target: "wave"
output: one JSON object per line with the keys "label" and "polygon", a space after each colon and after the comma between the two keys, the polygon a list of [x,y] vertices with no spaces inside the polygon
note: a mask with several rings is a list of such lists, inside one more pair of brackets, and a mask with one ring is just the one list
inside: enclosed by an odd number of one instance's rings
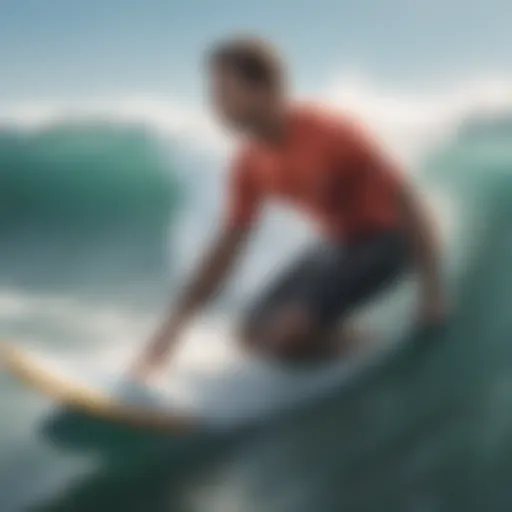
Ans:
{"label": "wave", "polygon": [[21,130],[5,126],[0,132],[0,175],[2,199],[0,203],[0,239],[3,243],[0,258],[0,283],[14,287],[46,287],[71,289],[75,286],[104,289],[108,283],[134,282],[139,284],[146,278],[156,282],[165,276],[167,250],[165,248],[173,220],[184,199],[184,187],[172,162],[172,153],[154,133],[142,126],[134,124],[118,124],[103,120],[87,119],[54,123],[37,130]]}
{"label": "wave", "polygon": [[152,135],[142,128],[98,122],[87,122],[72,124],[58,124],[36,132],[22,132],[5,129],[0,132],[0,163],[2,186],[2,200],[0,204],[0,229],[18,229],[21,224],[56,224],[74,229],[88,228],[109,229],[120,226],[153,221],[160,223],[167,219],[178,195],[177,185],[163,152]]}

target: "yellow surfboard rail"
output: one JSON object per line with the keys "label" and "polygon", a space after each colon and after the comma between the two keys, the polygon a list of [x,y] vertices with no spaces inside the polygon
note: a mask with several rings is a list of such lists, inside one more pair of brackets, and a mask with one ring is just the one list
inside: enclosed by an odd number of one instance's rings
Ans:
{"label": "yellow surfboard rail", "polygon": [[0,346],[0,356],[6,369],[19,380],[29,385],[49,397],[74,410],[134,427],[154,430],[171,435],[178,433],[188,433],[200,427],[201,422],[196,418],[180,414],[174,414],[147,408],[131,406],[123,404],[112,397],[83,385],[69,381],[42,369],[30,351],[19,347],[15,343],[2,342]]}

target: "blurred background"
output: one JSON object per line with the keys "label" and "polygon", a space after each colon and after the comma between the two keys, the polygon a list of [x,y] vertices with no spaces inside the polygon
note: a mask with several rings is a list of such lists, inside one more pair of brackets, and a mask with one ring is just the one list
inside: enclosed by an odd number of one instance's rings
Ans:
{"label": "blurred background", "polygon": [[[406,166],[434,211],[443,235],[446,274],[455,306],[451,324],[418,349],[400,355],[359,382],[335,388],[324,400],[250,430],[162,437],[56,413],[48,401],[23,387],[4,372],[0,374],[0,508],[3,512],[38,511],[291,511],[509,511],[512,507],[512,362],[512,269],[512,238],[509,224],[512,213],[512,61],[510,57],[512,4],[504,0],[410,2],[405,0],[262,0],[253,3],[224,0],[1,1],[0,12],[0,336],[50,350],[94,359],[123,358],[145,339],[214,228],[232,141],[215,126],[204,98],[203,53],[212,41],[239,31],[250,31],[275,41],[289,62],[294,94],[353,112],[362,117]],[[194,331],[200,366],[222,358],[222,350],[214,341],[234,319],[251,293],[269,279],[269,271],[312,237],[309,227],[288,212],[270,209],[253,245],[251,254],[227,290]],[[396,307],[378,324],[393,340],[408,333],[392,330],[405,322],[405,311],[398,298]]]}

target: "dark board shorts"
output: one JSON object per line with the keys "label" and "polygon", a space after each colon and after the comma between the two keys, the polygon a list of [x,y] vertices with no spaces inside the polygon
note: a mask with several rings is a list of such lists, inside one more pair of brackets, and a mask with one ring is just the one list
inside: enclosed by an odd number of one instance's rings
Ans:
{"label": "dark board shorts", "polygon": [[245,332],[255,334],[264,327],[269,314],[290,303],[303,305],[310,312],[321,327],[328,328],[336,324],[355,308],[362,305],[392,284],[409,267],[410,253],[403,233],[396,230],[390,230],[362,237],[348,244],[322,243],[309,249],[264,291],[251,307],[244,323]]}

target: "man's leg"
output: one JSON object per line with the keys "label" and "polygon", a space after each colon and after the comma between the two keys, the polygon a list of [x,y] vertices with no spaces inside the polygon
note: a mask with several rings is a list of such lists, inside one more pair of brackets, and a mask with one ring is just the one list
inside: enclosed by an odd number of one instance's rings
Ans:
{"label": "man's leg", "polygon": [[335,322],[326,322],[318,310],[317,288],[325,289],[325,280],[332,279],[332,272],[338,272],[337,248],[334,249],[330,246],[319,245],[306,253],[268,288],[251,309],[242,326],[240,337],[246,348],[252,352],[288,361],[316,361],[336,356],[340,351],[340,337],[346,340],[348,346],[350,336],[343,336]]}
{"label": "man's leg", "polygon": [[340,330],[335,329],[353,309],[387,287],[407,268],[408,252],[401,236],[395,233],[383,233],[364,238],[345,247],[333,246],[311,253],[279,283],[274,291],[265,300],[268,307],[263,308],[264,314],[256,317],[256,326],[248,340],[252,346],[286,360],[314,360],[352,349],[357,340],[357,335],[346,325]]}
{"label": "man's leg", "polygon": [[252,306],[243,321],[240,334],[241,339],[246,348],[252,351],[287,358],[286,355],[306,344],[306,340],[313,336],[316,329],[313,313],[309,310],[305,294],[318,271],[319,260],[318,253],[320,249],[314,248],[304,254],[268,287],[263,294]]}

